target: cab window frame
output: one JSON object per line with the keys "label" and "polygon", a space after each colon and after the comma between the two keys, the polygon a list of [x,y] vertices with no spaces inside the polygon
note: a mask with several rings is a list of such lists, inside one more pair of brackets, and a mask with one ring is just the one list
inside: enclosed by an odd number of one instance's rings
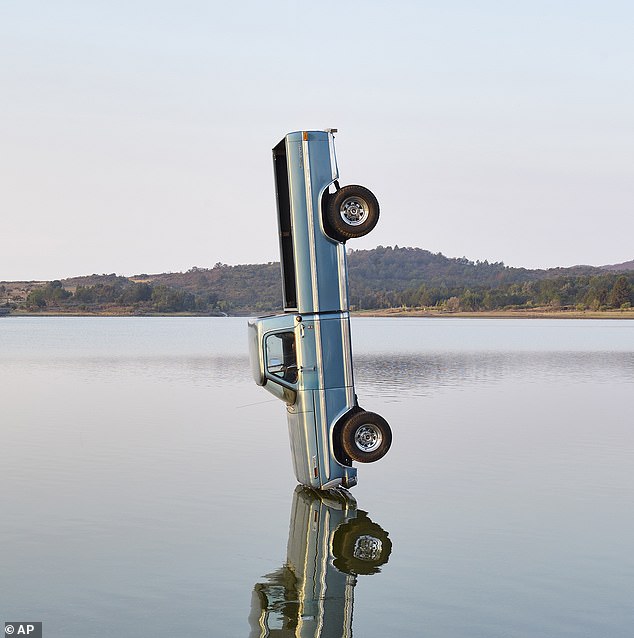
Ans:
{"label": "cab window frame", "polygon": [[[264,339],[264,372],[267,379],[275,383],[294,389],[296,389],[299,381],[299,366],[297,360],[297,337],[294,330],[286,328],[268,333]],[[269,343],[276,343],[270,339],[279,339],[279,350],[274,350],[269,347]],[[272,363],[272,353],[280,355],[281,359],[275,359],[276,363]],[[285,343],[284,336],[292,337],[292,342],[289,338]],[[292,347],[288,348],[287,343],[292,343]],[[288,373],[291,369],[291,374],[290,379]]]}

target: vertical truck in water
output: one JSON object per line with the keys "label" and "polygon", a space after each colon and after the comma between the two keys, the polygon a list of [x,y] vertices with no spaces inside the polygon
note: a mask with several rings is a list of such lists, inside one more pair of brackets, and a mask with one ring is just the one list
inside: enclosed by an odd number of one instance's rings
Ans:
{"label": "vertical truck in water", "polygon": [[298,485],[293,493],[286,561],[282,568],[266,576],[266,580],[255,585],[253,593],[249,621],[251,628],[250,638],[333,638],[352,637],[354,596],[358,577],[377,574],[388,562],[393,547],[388,532],[370,518],[368,513],[358,508],[355,499],[345,490],[318,491]]}
{"label": "vertical truck in water", "polygon": [[345,243],[349,239],[364,236],[375,227],[379,216],[379,205],[374,195],[366,188],[354,185],[339,187],[333,128],[325,131],[304,131],[289,133],[273,149],[284,308],[284,314],[258,318],[249,322],[250,359],[255,382],[286,403],[290,441],[295,475],[301,484],[319,489],[328,489],[340,485],[349,489],[357,483],[357,473],[352,461],[367,463],[381,459],[389,449],[392,438],[391,429],[383,417],[359,407],[354,388]]}

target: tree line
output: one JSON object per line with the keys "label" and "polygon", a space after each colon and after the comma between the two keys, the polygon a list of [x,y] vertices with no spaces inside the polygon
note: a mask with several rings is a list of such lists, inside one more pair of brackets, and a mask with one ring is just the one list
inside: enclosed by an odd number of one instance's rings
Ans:
{"label": "tree line", "polygon": [[628,309],[634,304],[634,273],[621,275],[611,274],[565,277],[509,284],[497,287],[477,286],[442,286],[436,287],[425,284],[402,291],[376,290],[363,289],[352,292],[353,309],[378,309],[397,308],[428,309],[433,308],[446,311],[484,311],[546,307],[557,309],[593,310]]}
{"label": "tree line", "polygon": [[161,284],[153,285],[146,283],[127,282],[117,285],[100,283],[90,286],[77,286],[74,292],[65,289],[61,281],[55,280],[42,287],[34,289],[28,294],[25,304],[30,311],[47,310],[73,312],[99,312],[108,311],[113,312],[160,313],[191,312],[205,314],[217,314],[221,312],[217,297],[213,294],[195,294]]}
{"label": "tree line", "polygon": [[[462,258],[449,258],[420,249],[378,246],[374,250],[348,251],[350,302],[352,310],[371,310],[394,308],[433,308],[445,311],[472,311],[543,307],[599,310],[630,307],[634,302],[634,271],[616,272],[589,266],[535,270],[505,266],[503,262],[473,261]],[[185,312],[190,313],[251,315],[279,311],[282,306],[280,263],[270,262],[266,264],[229,265],[218,263],[210,268],[194,267],[184,273],[141,274],[130,278],[113,275],[96,275],[49,282],[30,291],[23,305],[30,311],[44,310],[66,312],[161,313]]]}

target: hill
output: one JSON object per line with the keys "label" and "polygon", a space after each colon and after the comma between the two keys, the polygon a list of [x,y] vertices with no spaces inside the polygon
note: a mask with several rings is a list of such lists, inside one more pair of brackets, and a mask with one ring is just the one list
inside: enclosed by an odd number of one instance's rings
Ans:
{"label": "hill", "polygon": [[[530,308],[538,306],[588,308],[592,309],[617,308],[633,303],[634,269],[627,270],[624,264],[603,267],[581,266],[540,270],[507,267],[502,262],[472,261],[465,258],[450,258],[418,248],[380,247],[370,250],[350,250],[348,256],[351,306],[355,309],[411,308],[432,307],[447,310],[492,310],[506,308]],[[219,262],[210,268],[194,267],[183,273],[139,274],[128,278],[114,274],[91,275],[48,282],[0,282],[0,305],[8,305],[16,310],[112,314],[185,313],[250,315],[278,311],[282,306],[279,262],[229,266]]]}
{"label": "hill", "polygon": [[630,260],[619,264],[601,266],[602,270],[615,271],[634,271],[634,260]]}

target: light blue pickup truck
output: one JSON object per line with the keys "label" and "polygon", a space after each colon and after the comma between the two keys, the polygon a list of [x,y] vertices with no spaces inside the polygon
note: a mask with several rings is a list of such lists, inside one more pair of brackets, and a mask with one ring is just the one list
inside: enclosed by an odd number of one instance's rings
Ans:
{"label": "light blue pickup truck", "polygon": [[388,423],[380,415],[360,409],[354,389],[345,244],[348,239],[364,236],[375,227],[379,216],[379,203],[369,190],[360,186],[339,186],[334,144],[334,128],[323,131],[303,131],[290,133],[273,148],[283,292],[284,314],[258,318],[249,322],[250,357],[254,381],[286,403],[293,463],[297,480],[304,485],[325,490],[339,485],[348,488],[357,484],[357,473],[351,462],[373,462],[383,457],[390,447],[392,436]]}
{"label": "light blue pickup truck", "polygon": [[266,576],[266,580],[255,585],[252,598],[249,622],[251,629],[250,638],[294,637],[309,638],[340,638],[353,636],[353,611],[355,590],[359,577],[378,574],[389,561],[392,545],[388,532],[370,518],[368,513],[358,508],[355,500],[347,490],[318,491],[298,485],[294,490],[290,519],[286,561],[282,567]]}

